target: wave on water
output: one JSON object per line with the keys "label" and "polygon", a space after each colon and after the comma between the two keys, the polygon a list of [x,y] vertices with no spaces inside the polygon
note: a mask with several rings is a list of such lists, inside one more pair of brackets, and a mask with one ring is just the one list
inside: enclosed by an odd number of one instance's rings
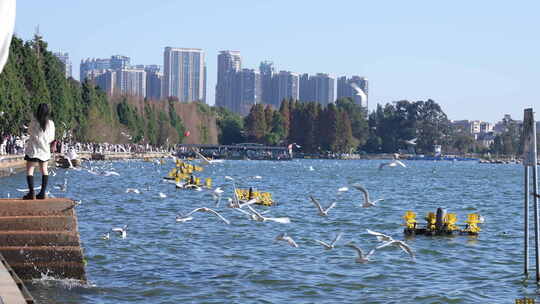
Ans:
{"label": "wave on water", "polygon": [[45,287],[60,287],[69,290],[75,288],[94,288],[98,286],[90,282],[75,279],[63,278],[57,278],[47,273],[41,273],[41,277],[30,280],[32,284],[37,284],[41,285]]}

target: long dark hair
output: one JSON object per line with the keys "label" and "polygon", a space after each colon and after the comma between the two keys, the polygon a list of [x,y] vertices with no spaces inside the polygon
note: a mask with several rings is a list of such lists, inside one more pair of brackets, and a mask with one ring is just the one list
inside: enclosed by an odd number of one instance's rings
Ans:
{"label": "long dark hair", "polygon": [[40,103],[38,107],[36,112],[35,115],[36,118],[39,123],[42,130],[45,131],[49,117],[49,108],[48,104],[44,103]]}

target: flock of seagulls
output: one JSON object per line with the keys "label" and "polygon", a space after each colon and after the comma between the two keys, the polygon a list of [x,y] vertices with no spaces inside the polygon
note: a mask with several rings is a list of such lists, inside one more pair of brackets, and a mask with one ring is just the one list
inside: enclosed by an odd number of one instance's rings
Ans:
{"label": "flock of seagulls", "polygon": [[[289,216],[275,217],[267,215],[270,210],[263,211],[257,210],[255,206],[257,199],[246,200],[242,200],[237,196],[236,179],[225,175],[225,179],[230,181],[232,186],[232,197],[226,199],[228,202],[227,207],[245,216],[250,220],[263,223],[267,223],[288,224],[292,222]],[[416,255],[413,250],[408,244],[401,240],[397,240],[388,235],[367,229],[367,233],[376,237],[379,244],[366,253],[355,242],[351,241],[344,245],[354,250],[358,253],[354,260],[359,263],[365,263],[369,262],[376,251],[388,248],[398,248],[405,252],[414,260]],[[187,223],[196,219],[195,215],[202,213],[211,215],[224,224],[230,225],[231,221],[218,211],[209,207],[203,206],[194,209],[186,213],[177,213],[175,221],[178,223]],[[363,199],[360,206],[364,208],[376,207],[378,202],[385,200],[381,198],[374,200],[371,199],[368,191],[363,185],[357,183],[351,185],[352,188],[362,193]],[[307,196],[315,207],[319,216],[324,217],[328,217],[330,211],[334,209],[338,204],[337,199],[325,207],[312,195]],[[321,246],[326,250],[333,250],[338,246],[338,242],[342,239],[343,233],[339,231],[330,242],[317,239],[312,241]],[[102,240],[111,240],[111,234],[117,235],[122,239],[126,239],[127,235],[128,225],[121,227],[116,227],[107,232],[102,235]],[[299,248],[298,244],[293,238],[284,231],[275,237],[275,242],[283,242],[294,248]],[[225,192],[221,186],[210,191],[216,208],[219,206]],[[85,170],[92,174],[104,176],[120,176],[119,173],[113,170],[104,170],[100,172],[91,167],[88,169],[81,169],[71,168],[77,170]],[[406,167],[401,161],[394,159],[392,162],[380,164],[379,170],[386,166],[391,167],[401,166]],[[63,184],[57,184],[53,188],[66,193],[68,184],[67,178],[65,178]],[[140,194],[141,190],[134,188],[127,188],[124,193],[129,193]],[[349,191],[349,187],[339,187],[336,194],[343,193]],[[163,192],[159,192],[158,196],[163,199],[168,197]],[[254,179],[262,179],[262,175],[253,176]],[[309,166],[308,171],[314,171],[313,166]],[[16,189],[21,192],[28,191],[28,189]],[[212,163],[212,161],[202,159],[206,163]],[[74,206],[80,205],[83,202],[79,201]],[[198,189],[194,189],[202,192],[202,187]],[[34,189],[39,190],[40,186]]]}

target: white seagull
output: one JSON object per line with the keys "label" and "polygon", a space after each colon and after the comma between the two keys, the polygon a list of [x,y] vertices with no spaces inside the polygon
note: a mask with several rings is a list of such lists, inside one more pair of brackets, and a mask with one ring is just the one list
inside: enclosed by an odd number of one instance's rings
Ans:
{"label": "white seagull", "polygon": [[160,192],[159,195],[160,198],[165,198],[168,196],[164,194],[165,193]]}
{"label": "white seagull", "polygon": [[127,188],[126,191],[126,193],[133,193],[140,194],[140,191],[138,189],[132,188]]}
{"label": "white seagull", "polygon": [[396,159],[390,162],[381,163],[379,166],[379,170],[382,170],[385,166],[392,167],[397,167],[398,165],[403,167],[407,167],[404,163]]}
{"label": "white seagull", "polygon": [[321,216],[328,216],[328,212],[333,208],[336,206],[337,202],[333,202],[330,206],[328,206],[325,210],[321,205],[313,196],[309,196],[314,205],[318,208],[319,214]]}
{"label": "white seagull", "polygon": [[271,221],[274,222],[286,224],[290,223],[290,219],[287,217],[272,218],[268,217],[264,217],[261,213],[257,212],[254,208],[249,205],[247,205],[247,207],[251,212],[252,216],[251,216],[253,220],[263,222]]}
{"label": "white seagull", "polygon": [[104,233],[102,236],[102,239],[105,240],[109,240],[110,238],[110,233],[106,232],[108,233]]}
{"label": "white seagull", "polygon": [[413,261],[415,260],[415,254],[410,246],[404,242],[399,240],[392,240],[382,244],[375,248],[377,250],[390,246],[394,246],[400,248],[404,251],[410,255]]}
{"label": "white seagull", "polygon": [[252,199],[248,201],[242,200],[235,200],[231,198],[228,198],[229,203],[228,207],[235,209],[242,209],[243,207],[257,203],[259,201],[256,199]]}
{"label": "white seagull", "polygon": [[327,243],[323,241],[315,239],[314,241],[324,246],[326,250],[330,250],[334,248],[336,243],[338,242],[341,237],[343,233],[339,233],[330,244]]}
{"label": "white seagull", "polygon": [[414,146],[417,145],[416,140],[417,142],[417,138],[412,138],[414,139],[406,140],[405,141],[406,144]]}
{"label": "white seagull", "polygon": [[364,198],[364,202],[362,206],[362,207],[367,208],[372,206],[376,206],[376,203],[380,201],[382,201],[385,199],[378,199],[374,201],[370,201],[369,194],[367,190],[360,184],[355,184],[351,186],[362,192],[363,192]]}
{"label": "white seagull", "polygon": [[369,229],[366,229],[368,234],[370,234],[376,236],[377,240],[380,242],[387,242],[395,240],[390,236],[386,235],[382,233],[376,232]]}
{"label": "white seagull", "polygon": [[230,222],[225,218],[219,214],[219,213],[212,209],[205,207],[200,207],[202,208],[197,208],[187,214],[186,215],[177,217],[176,221],[179,222],[183,222],[187,221],[187,217],[188,219],[193,213],[198,212],[206,212],[211,213],[215,215],[227,224],[230,224]]}
{"label": "white seagull", "polygon": [[352,242],[349,243],[345,245],[349,247],[350,247],[357,251],[358,255],[356,259],[354,260],[358,263],[366,263],[370,261],[370,256],[375,252],[376,248],[373,249],[369,251],[370,252],[366,255],[361,248],[358,247]]}
{"label": "white seagull", "polygon": [[114,171],[105,171],[101,174],[104,176],[120,176],[120,174]]}
{"label": "white seagull", "polygon": [[338,192],[345,192],[349,190],[349,188],[347,187],[340,187],[338,190]]}
{"label": "white seagull", "polygon": [[296,242],[289,236],[284,232],[285,233],[283,233],[279,235],[275,238],[275,241],[284,241],[288,243],[291,247],[293,247],[297,248],[298,246]]}
{"label": "white seagull", "polygon": [[215,202],[215,203],[216,208],[219,204],[221,200],[222,193],[225,192],[219,187],[218,187],[213,191],[212,196]]}
{"label": "white seagull", "polygon": [[355,95],[360,97],[361,101],[360,100],[360,105],[363,106],[367,104],[367,96],[365,93],[356,83],[352,82],[350,83],[351,87],[355,90]]}
{"label": "white seagull", "polygon": [[112,228],[112,229],[113,232],[117,232],[121,234],[122,239],[125,239],[127,236],[127,227],[129,226],[125,225],[124,226],[123,228]]}
{"label": "white seagull", "polygon": [[210,160],[197,151],[194,150],[195,154],[206,164],[221,163],[224,161],[222,160]]}

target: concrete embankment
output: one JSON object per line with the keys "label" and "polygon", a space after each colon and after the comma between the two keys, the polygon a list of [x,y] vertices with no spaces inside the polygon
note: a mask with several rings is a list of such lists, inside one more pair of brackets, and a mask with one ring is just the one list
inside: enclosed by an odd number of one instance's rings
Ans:
{"label": "concrete embankment", "polygon": [[41,278],[43,274],[57,278],[72,278],[80,280],[86,280],[82,250],[79,235],[75,210],[75,202],[65,198],[51,198],[42,200],[0,199],[0,253],[15,272],[23,280],[28,280],[36,278]]}

